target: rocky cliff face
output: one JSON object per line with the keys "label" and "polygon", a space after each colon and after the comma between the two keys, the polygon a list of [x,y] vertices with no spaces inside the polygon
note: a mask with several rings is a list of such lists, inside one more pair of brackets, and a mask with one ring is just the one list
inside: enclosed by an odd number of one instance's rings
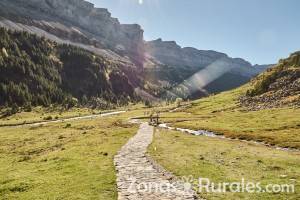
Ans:
{"label": "rocky cliff face", "polygon": [[208,50],[199,50],[195,48],[189,47],[182,48],[174,41],[163,41],[160,39],[157,40],[146,42],[146,51],[149,55],[149,56],[154,58],[160,62],[166,65],[177,67],[187,67],[194,68],[197,70],[204,68],[210,65],[219,60],[222,60],[229,63],[231,67],[230,72],[242,75],[248,77],[252,77],[258,74],[264,70],[269,66],[267,65],[263,66],[257,65],[253,66],[248,62],[243,59],[239,58],[229,58],[226,54],[214,51]]}
{"label": "rocky cliff face", "polygon": [[117,18],[112,18],[107,9],[99,8],[95,8],[93,4],[83,0],[1,0],[0,5],[0,15],[6,19],[28,25],[35,28],[37,33],[41,29],[60,38],[89,45],[92,45],[100,48],[109,49],[122,55],[126,55],[132,58],[135,63],[139,64],[142,62],[143,54],[143,31],[139,25],[135,24],[132,25],[120,24]]}
{"label": "rocky cliff face", "polygon": [[221,58],[226,57],[226,54],[220,53],[213,51],[204,51],[189,47],[183,48],[174,41],[162,41],[162,39],[157,39],[159,40],[150,41],[146,43],[146,52],[151,56],[155,58],[162,63],[173,66],[180,67],[188,66],[191,67],[203,67]]}
{"label": "rocky cliff face", "polygon": [[183,48],[173,41],[163,41],[159,39],[153,41],[147,42],[145,46],[147,59],[153,61],[157,61],[157,63],[153,62],[147,63],[145,65],[149,77],[157,78],[155,81],[161,82],[162,80],[169,85],[173,85],[170,92],[167,93],[163,92],[164,96],[179,96],[185,98],[196,98],[200,96],[205,96],[210,93],[216,93],[237,87],[249,81],[253,77],[270,67],[270,65],[257,65],[253,66],[248,62],[240,58],[232,58],[221,52],[200,50],[190,47]]}

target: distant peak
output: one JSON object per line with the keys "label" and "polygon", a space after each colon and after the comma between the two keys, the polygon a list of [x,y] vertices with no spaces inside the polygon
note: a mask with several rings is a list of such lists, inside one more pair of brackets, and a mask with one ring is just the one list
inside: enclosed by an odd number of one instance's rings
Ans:
{"label": "distant peak", "polygon": [[160,38],[158,38],[158,39],[147,42],[148,44],[158,46],[169,48],[172,48],[181,49],[181,46],[176,43],[176,41],[164,41]]}

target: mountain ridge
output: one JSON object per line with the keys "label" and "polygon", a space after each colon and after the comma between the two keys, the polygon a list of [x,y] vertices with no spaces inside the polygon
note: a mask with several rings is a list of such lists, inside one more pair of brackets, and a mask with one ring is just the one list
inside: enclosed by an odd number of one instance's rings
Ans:
{"label": "mountain ridge", "polygon": [[144,41],[143,30],[139,24],[121,24],[117,18],[113,18],[108,10],[104,8],[95,8],[93,4],[83,0],[2,0],[0,3],[0,26],[13,30],[24,31],[42,36],[55,41],[61,44],[71,44],[92,52],[115,62],[128,66],[132,72],[130,76],[133,80],[135,87],[145,93],[156,98],[164,98],[167,91],[172,90],[205,68],[217,63],[223,62],[228,68],[222,69],[227,73],[219,73],[221,77],[216,77],[197,91],[187,88],[187,92],[192,92],[195,94],[183,94],[177,93],[177,97],[186,98],[195,98],[208,95],[200,92],[207,89],[208,93],[216,93],[239,86],[245,83],[262,71],[270,66],[255,67],[245,60],[238,58],[230,58],[225,54],[220,52],[209,50],[201,50],[191,47],[180,47],[175,41],[165,42],[160,39],[153,41]]}
{"label": "mountain ridge", "polygon": [[[201,50],[194,47],[182,47],[174,41],[164,41],[160,38],[155,40],[149,41],[146,42],[146,52],[152,56],[157,58],[157,59],[165,64],[172,65],[178,65],[178,67],[183,65],[193,67],[200,67],[198,68],[204,67],[219,59],[223,58],[227,58],[232,59],[233,63],[239,64],[243,67],[248,67],[261,70],[257,68],[263,67],[270,66],[270,64],[264,65],[259,65],[257,64],[253,65],[248,61],[247,61],[242,58],[233,58],[224,53],[212,50]],[[183,61],[181,62],[176,60],[176,63],[169,62],[169,60],[164,60],[164,58],[160,58],[160,56],[165,57],[167,56],[172,58],[173,60],[176,59]],[[173,57],[173,50],[174,52],[175,55]],[[253,74],[257,75],[254,71]],[[170,52],[163,52],[168,51]],[[170,53],[171,50],[171,55]]]}
{"label": "mountain ridge", "polygon": [[161,39],[146,42],[146,47],[147,57],[159,61],[156,65],[152,63],[144,65],[147,69],[152,67],[154,70],[148,70],[150,77],[160,77],[153,82],[165,81],[171,86],[167,92],[163,91],[162,93],[164,97],[173,98],[180,97],[186,99],[201,97],[206,96],[209,94],[232,89],[237,87],[246,83],[261,72],[272,66],[273,65],[253,65],[241,58],[230,58],[227,54],[211,50],[201,50],[191,47],[182,47],[174,41],[164,41]]}

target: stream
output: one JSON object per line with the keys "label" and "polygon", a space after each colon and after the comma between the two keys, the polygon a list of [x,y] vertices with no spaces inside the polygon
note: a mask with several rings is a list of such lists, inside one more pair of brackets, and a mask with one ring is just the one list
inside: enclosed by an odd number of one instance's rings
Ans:
{"label": "stream", "polygon": [[161,128],[166,129],[179,131],[185,133],[192,134],[190,135],[203,136],[217,138],[229,140],[234,141],[239,141],[247,143],[251,143],[265,146],[271,148],[284,151],[299,152],[300,152],[300,150],[296,149],[273,146],[272,146],[263,142],[259,142],[251,140],[252,141],[238,139],[234,139],[226,137],[223,135],[215,134],[217,133],[205,130],[194,130],[181,128],[177,128],[168,126],[168,124],[164,123],[158,125],[158,127]]}

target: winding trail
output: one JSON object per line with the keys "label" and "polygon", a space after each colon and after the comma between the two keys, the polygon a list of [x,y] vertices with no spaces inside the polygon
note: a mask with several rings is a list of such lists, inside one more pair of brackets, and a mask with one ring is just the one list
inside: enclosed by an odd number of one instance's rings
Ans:
{"label": "winding trail", "polygon": [[176,182],[173,180],[174,176],[167,172],[153,161],[146,155],[147,147],[152,143],[154,128],[150,126],[146,123],[142,123],[136,135],[129,140],[127,144],[123,146],[117,155],[115,156],[114,161],[117,173],[118,200],[190,200],[197,199],[195,192],[191,191],[190,185],[180,181]]}

